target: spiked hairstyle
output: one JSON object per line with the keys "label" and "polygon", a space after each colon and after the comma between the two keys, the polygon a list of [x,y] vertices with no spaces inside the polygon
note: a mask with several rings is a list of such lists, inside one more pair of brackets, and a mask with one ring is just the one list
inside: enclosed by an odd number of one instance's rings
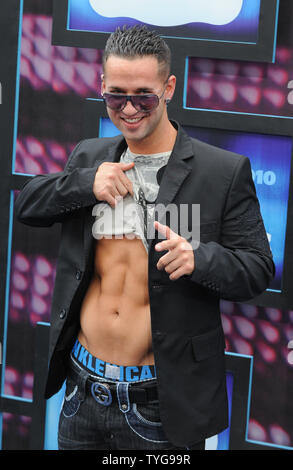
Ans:
{"label": "spiked hairstyle", "polygon": [[105,66],[107,61],[110,56],[115,56],[129,59],[146,56],[154,56],[158,61],[160,73],[166,78],[170,75],[171,63],[171,53],[169,47],[166,43],[155,31],[151,31],[145,26],[136,26],[128,28],[125,26],[122,28],[118,27],[109,37],[106,44],[103,56],[103,67],[105,72]]}

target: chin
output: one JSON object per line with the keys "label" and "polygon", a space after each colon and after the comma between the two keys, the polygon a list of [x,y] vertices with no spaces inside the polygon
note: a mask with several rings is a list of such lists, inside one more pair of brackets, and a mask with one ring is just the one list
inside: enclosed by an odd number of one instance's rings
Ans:
{"label": "chin", "polygon": [[137,141],[144,140],[148,135],[148,133],[144,130],[143,129],[131,130],[126,128],[122,125],[119,129],[125,138],[129,140]]}

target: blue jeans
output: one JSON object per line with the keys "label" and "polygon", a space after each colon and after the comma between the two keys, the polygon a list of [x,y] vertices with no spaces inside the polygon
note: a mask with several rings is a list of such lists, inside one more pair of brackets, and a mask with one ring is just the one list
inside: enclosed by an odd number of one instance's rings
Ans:
{"label": "blue jeans", "polygon": [[[71,361],[70,368],[67,380],[65,396],[59,420],[58,441],[59,450],[77,450],[81,449],[92,450],[159,450],[164,449],[187,450],[187,448],[178,448],[171,444],[166,437],[160,420],[159,403],[157,399],[142,404],[131,402],[130,398],[129,387],[145,387],[143,381],[132,384],[128,382],[115,382],[98,378],[92,378],[88,371]],[[204,441],[191,448],[193,450],[204,449]],[[149,381],[147,386],[156,386],[156,379]],[[109,392],[108,384],[112,384]]]}

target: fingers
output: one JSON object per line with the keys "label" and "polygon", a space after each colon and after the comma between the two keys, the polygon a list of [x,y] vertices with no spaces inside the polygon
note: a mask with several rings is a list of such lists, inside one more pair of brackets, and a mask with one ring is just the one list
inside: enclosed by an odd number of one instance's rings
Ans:
{"label": "fingers", "polygon": [[[126,190],[126,195],[128,191],[132,196],[133,194],[133,188],[132,183],[129,179],[122,170],[120,177],[120,180],[122,184],[123,184]],[[121,194],[124,196],[122,193]]]}
{"label": "fingers", "polygon": [[133,196],[133,189],[131,181],[127,177],[124,172],[130,169],[134,166],[134,162],[126,164],[122,163],[118,163],[104,162],[99,168],[96,173],[93,187],[93,191],[97,200],[108,202],[111,207],[115,207],[119,198],[124,197],[129,193]]}
{"label": "fingers", "polygon": [[170,250],[174,249],[177,245],[177,239],[174,238],[170,240],[164,240],[156,244],[155,247],[156,251],[161,251]]}
{"label": "fingers", "polygon": [[162,234],[165,238],[170,239],[175,239],[179,237],[179,235],[172,231],[169,226],[161,224],[160,222],[156,221],[155,220],[154,225],[156,230]]}
{"label": "fingers", "polygon": [[177,259],[175,250],[172,250],[165,255],[160,258],[157,264],[157,270],[163,270],[164,268],[167,273],[171,273],[173,270],[179,266],[180,260]]}
{"label": "fingers", "polygon": [[118,164],[123,171],[126,171],[130,169],[134,166],[134,162],[126,163],[119,162]]}
{"label": "fingers", "polygon": [[165,270],[169,275],[170,280],[175,280],[186,274],[191,274],[195,267],[194,254],[191,245],[182,237],[174,232],[167,226],[156,221],[154,224],[156,229],[168,239],[155,244],[156,251],[163,251],[168,250],[168,252],[160,258],[157,264],[157,270]]}
{"label": "fingers", "polygon": [[106,201],[112,208],[116,207],[117,203],[119,199],[120,198],[116,196],[112,196],[109,192],[102,200]]}
{"label": "fingers", "polygon": [[154,225],[155,229],[164,236],[164,237],[168,239],[160,242],[155,245],[155,249],[158,251],[169,250],[173,249],[177,246],[178,238],[180,238],[179,235],[172,231],[169,226],[161,224],[160,222],[156,221],[155,220]]}
{"label": "fingers", "polygon": [[128,184],[125,180],[121,178],[122,179],[117,179],[116,184],[116,195],[119,196],[125,197],[129,191],[130,186]]}
{"label": "fingers", "polygon": [[178,279],[184,275],[188,274],[185,269],[185,268],[181,266],[170,274],[169,278],[173,281]]}
{"label": "fingers", "polygon": [[187,260],[188,262],[188,257],[185,252],[184,249],[183,243],[181,243],[176,245],[173,249],[168,251],[165,255],[161,256],[157,264],[157,268],[160,270],[165,269],[167,273],[171,272],[181,264],[186,262]]}
{"label": "fingers", "polygon": [[165,270],[171,280],[177,279],[183,275],[187,274],[191,274],[195,269],[195,265],[194,254],[192,250],[184,250],[185,243],[180,242],[177,247],[170,251],[159,259],[157,266],[157,270]]}
{"label": "fingers", "polygon": [[128,192],[132,195],[133,195],[133,189],[131,181],[127,177],[124,172],[134,167],[134,162],[129,162],[131,163],[119,163],[119,165],[122,171],[121,178],[122,181]]}

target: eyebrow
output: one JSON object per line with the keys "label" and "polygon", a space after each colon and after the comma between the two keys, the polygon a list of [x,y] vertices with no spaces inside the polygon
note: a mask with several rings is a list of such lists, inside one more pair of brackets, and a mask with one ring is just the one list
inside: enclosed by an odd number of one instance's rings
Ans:
{"label": "eyebrow", "polygon": [[[143,88],[143,87],[135,90],[135,94],[144,93],[148,94],[153,93],[153,90],[148,88]],[[122,88],[113,86],[114,87],[109,87],[111,92],[118,93],[122,93],[126,94],[126,91],[123,89]]]}

